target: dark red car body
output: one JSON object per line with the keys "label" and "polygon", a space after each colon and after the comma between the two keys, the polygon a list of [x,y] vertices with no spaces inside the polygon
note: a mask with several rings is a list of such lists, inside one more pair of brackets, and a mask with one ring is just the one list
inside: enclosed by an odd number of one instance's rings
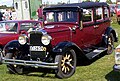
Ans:
{"label": "dark red car body", "polygon": [[[46,8],[45,7],[43,11],[44,17],[44,25],[43,29],[35,30],[30,32],[27,36],[23,34],[19,36],[18,40],[10,41],[4,48],[4,54],[1,54],[0,62],[3,63],[8,64],[8,70],[13,73],[17,73],[20,74],[24,72],[25,71],[24,69],[30,67],[28,68],[34,67],[40,69],[47,69],[41,71],[46,72],[51,72],[51,68],[55,73],[58,78],[67,78],[73,75],[75,71],[76,67],[76,65],[80,63],[84,60],[90,60],[94,58],[104,52],[106,52],[106,54],[110,54],[113,52],[114,46],[113,42],[117,42],[117,36],[115,31],[110,25],[110,11],[109,7],[107,3],[91,2],[83,2],[81,3],[67,4],[57,5]],[[28,70],[30,69],[25,69]]]}
{"label": "dark red car body", "polygon": [[[36,24],[34,23],[41,25],[42,23],[38,21],[30,20],[12,20],[8,21],[1,21],[0,24],[1,25],[0,28],[0,47],[2,50],[4,46],[9,42],[13,40],[17,40],[20,34],[25,33],[27,34],[27,30],[25,30],[26,28],[25,27],[27,26],[24,26],[21,24],[28,23],[26,24],[31,23],[32,25],[32,23]],[[5,29],[3,30],[1,29],[6,28],[6,25],[2,27],[2,24],[10,24],[10,23],[15,24],[16,22],[17,26],[17,29],[14,31],[10,31]],[[34,28],[35,26],[31,27],[29,28]],[[22,28],[21,30],[21,25],[23,26]],[[19,32],[22,30],[24,32]],[[11,25],[7,25],[9,26]]]}

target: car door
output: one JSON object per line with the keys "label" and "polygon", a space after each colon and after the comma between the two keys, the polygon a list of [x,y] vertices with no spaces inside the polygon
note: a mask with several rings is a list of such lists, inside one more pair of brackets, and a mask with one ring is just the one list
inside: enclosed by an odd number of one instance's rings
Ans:
{"label": "car door", "polygon": [[83,9],[83,18],[82,19],[83,23],[83,27],[80,31],[80,29],[77,29],[75,34],[73,34],[73,37],[75,37],[74,40],[78,45],[79,47],[84,48],[85,48],[93,46],[96,39],[95,40],[96,37],[94,29],[93,13],[93,9]]}
{"label": "car door", "polygon": [[95,19],[96,17],[95,21],[94,30],[95,28],[96,39],[95,43],[97,44],[101,42],[102,40],[102,38],[104,34],[106,29],[110,24],[109,18],[108,18],[109,16],[109,12],[107,8],[108,7],[104,8],[104,12],[103,13],[103,8],[101,7],[94,9],[96,10],[95,13],[96,14],[95,17],[96,15]]}

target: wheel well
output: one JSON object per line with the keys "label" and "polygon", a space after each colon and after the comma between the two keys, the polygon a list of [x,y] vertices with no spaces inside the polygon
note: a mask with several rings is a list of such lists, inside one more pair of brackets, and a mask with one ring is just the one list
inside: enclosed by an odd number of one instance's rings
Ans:
{"label": "wheel well", "polygon": [[77,59],[76,57],[77,63],[77,65],[79,65],[83,64],[83,60],[84,62],[87,58],[83,52],[81,51],[83,50],[81,50],[75,46],[71,46],[70,48],[74,50],[76,54]]}

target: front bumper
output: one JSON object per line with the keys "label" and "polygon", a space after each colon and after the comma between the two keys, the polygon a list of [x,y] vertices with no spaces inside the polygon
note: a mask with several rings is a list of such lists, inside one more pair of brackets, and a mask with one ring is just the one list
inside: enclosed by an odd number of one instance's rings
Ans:
{"label": "front bumper", "polygon": [[113,70],[116,71],[120,71],[120,65],[115,64],[113,67]]}
{"label": "front bumper", "polygon": [[3,64],[11,64],[16,65],[29,66],[37,68],[39,67],[42,68],[55,69],[59,68],[58,67],[58,62],[54,63],[50,63],[38,61],[31,61],[27,60],[29,61],[23,60],[10,59],[6,59],[5,57],[0,57],[0,63]]}

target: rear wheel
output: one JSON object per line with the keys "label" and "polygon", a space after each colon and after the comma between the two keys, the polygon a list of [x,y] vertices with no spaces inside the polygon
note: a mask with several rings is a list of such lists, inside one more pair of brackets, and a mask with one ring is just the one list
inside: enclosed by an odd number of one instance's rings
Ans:
{"label": "rear wheel", "polygon": [[74,50],[72,49],[68,49],[60,55],[56,55],[55,59],[55,63],[56,62],[60,63],[58,65],[58,69],[56,71],[56,77],[61,78],[67,78],[73,75],[75,71],[76,67],[76,54]]}
{"label": "rear wheel", "polygon": [[[16,74],[14,73],[21,74],[23,73],[23,67],[18,65],[8,64],[7,66],[9,73],[13,73]],[[5,57],[5,58],[10,59],[16,59],[14,58],[12,53],[7,53]]]}
{"label": "rear wheel", "polygon": [[112,32],[108,37],[108,43],[107,47],[108,51],[107,49],[107,54],[111,54],[113,52],[114,48],[114,38]]}

